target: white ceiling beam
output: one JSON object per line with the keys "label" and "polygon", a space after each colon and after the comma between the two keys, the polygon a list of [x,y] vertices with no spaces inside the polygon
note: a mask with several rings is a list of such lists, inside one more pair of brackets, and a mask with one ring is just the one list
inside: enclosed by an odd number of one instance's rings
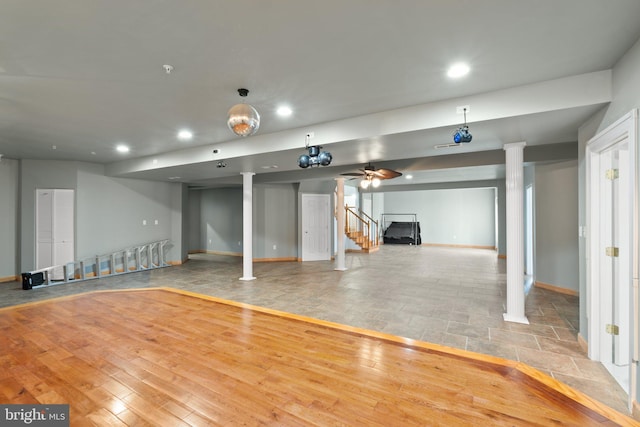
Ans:
{"label": "white ceiling beam", "polygon": [[[606,103],[612,100],[612,70],[604,70],[486,93],[392,110],[269,134],[260,134],[244,139],[235,139],[220,143],[184,149],[166,153],[111,163],[106,166],[106,174],[113,176],[124,176],[132,173],[214,161],[218,159],[228,159],[303,148],[306,134],[313,131],[314,137],[309,144],[327,146],[346,142],[427,129],[459,125],[463,119],[456,111],[456,107],[469,104],[470,110],[467,119],[469,123],[479,122]],[[218,150],[217,154],[212,153],[214,149]]]}

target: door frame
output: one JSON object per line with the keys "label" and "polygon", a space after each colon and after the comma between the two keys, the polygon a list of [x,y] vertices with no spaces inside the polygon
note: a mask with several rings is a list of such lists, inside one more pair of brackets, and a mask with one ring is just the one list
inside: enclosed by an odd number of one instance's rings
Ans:
{"label": "door frame", "polygon": [[599,256],[602,250],[599,237],[600,223],[599,198],[592,195],[599,183],[600,154],[628,138],[629,156],[627,183],[629,201],[628,228],[631,232],[630,252],[625,255],[630,266],[630,283],[632,294],[629,310],[630,315],[629,324],[630,343],[631,349],[629,369],[629,408],[636,400],[636,367],[633,360],[637,360],[638,344],[638,314],[637,310],[638,290],[638,163],[637,155],[638,133],[638,110],[634,109],[588,141],[585,154],[586,176],[586,276],[587,299],[586,303],[588,328],[588,356],[593,360],[602,361],[604,356],[600,351],[600,344],[603,334],[600,305],[601,299],[601,289],[598,285],[600,272]]}
{"label": "door frame", "polygon": [[[332,230],[331,224],[332,220],[331,199],[329,194],[301,193],[301,229],[302,233],[301,240],[301,261],[310,261],[331,260],[331,236]],[[323,218],[324,224],[326,227],[326,236],[322,236],[327,239],[327,244],[325,249],[320,256],[310,256],[309,249],[307,246],[304,234],[306,234],[305,226],[307,223],[309,213],[306,207],[305,199],[314,198],[321,200],[326,203],[327,210],[325,218]]]}
{"label": "door frame", "polygon": [[[34,265],[36,269],[52,267],[59,267],[75,260],[76,246],[75,220],[76,214],[76,191],[72,189],[46,188],[35,188],[34,217]],[[41,202],[41,195],[45,195],[51,193],[51,199],[49,205],[49,215],[48,220],[50,227],[50,242],[41,242],[40,226],[45,207]],[[50,265],[41,265],[41,244],[49,244]],[[50,274],[57,280],[62,278],[62,268],[56,268]],[[61,255],[61,246],[67,247],[66,255]],[[70,203],[62,204],[58,203],[58,199],[65,199]]]}

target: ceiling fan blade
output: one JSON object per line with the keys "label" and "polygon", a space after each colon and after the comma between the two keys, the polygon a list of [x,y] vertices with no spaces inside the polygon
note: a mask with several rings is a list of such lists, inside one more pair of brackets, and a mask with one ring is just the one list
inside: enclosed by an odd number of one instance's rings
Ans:
{"label": "ceiling fan blade", "polygon": [[381,179],[390,179],[398,177],[402,175],[402,173],[394,170],[386,169],[383,168],[373,171],[374,176],[375,175]]}
{"label": "ceiling fan blade", "polygon": [[361,173],[357,173],[351,172],[353,173],[342,173],[339,175],[346,176],[351,176],[358,177],[364,175]]}

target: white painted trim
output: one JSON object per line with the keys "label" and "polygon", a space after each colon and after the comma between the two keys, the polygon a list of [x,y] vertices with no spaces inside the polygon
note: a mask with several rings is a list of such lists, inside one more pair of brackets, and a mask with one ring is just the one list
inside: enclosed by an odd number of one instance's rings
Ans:
{"label": "white painted trim", "polygon": [[585,159],[586,173],[586,226],[587,304],[586,302],[589,340],[588,357],[594,360],[601,361],[603,356],[600,352],[600,338],[603,333],[598,326],[601,325],[600,306],[601,295],[599,287],[595,286],[600,274],[600,268],[598,260],[600,247],[599,243],[598,230],[600,219],[598,198],[591,196],[595,186],[599,179],[598,175],[600,168],[600,154],[607,149],[628,138],[629,154],[629,188],[631,228],[632,241],[630,255],[631,273],[633,285],[633,296],[630,302],[632,312],[631,319],[631,336],[633,352],[632,361],[629,365],[629,377],[631,381],[629,387],[629,408],[637,400],[636,365],[633,360],[637,360],[638,348],[638,318],[637,307],[638,257],[639,253],[638,240],[638,205],[639,201],[638,192],[638,160],[637,156],[638,132],[638,110],[635,109],[625,115],[589,140],[586,147]]}

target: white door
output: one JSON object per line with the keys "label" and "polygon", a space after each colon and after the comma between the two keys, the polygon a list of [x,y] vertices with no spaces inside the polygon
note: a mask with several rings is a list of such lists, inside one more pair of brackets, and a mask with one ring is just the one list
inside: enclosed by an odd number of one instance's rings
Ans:
{"label": "white door", "polygon": [[600,203],[600,223],[598,239],[601,247],[597,261],[600,265],[600,324],[601,338],[599,343],[602,362],[628,393],[629,389],[630,337],[630,318],[631,284],[629,231],[630,221],[628,197],[629,178],[628,157],[628,137],[600,153],[598,190]]}
{"label": "white door", "polygon": [[637,111],[634,110],[589,141],[586,154],[587,178],[587,304],[589,357],[601,362],[628,394],[630,407],[635,397],[635,389],[632,385],[632,348],[637,337],[638,326],[634,318],[633,301],[637,298],[632,289],[638,277],[638,241],[631,236],[637,236],[637,225],[633,220],[637,217],[636,146]]}
{"label": "white door", "polygon": [[332,218],[330,208],[330,196],[323,194],[302,194],[302,261],[331,260],[330,235],[330,226]]}
{"label": "white door", "polygon": [[[62,189],[36,189],[36,269],[62,265],[74,261],[74,190]],[[53,272],[53,279],[58,280],[62,279],[62,267]]]}

